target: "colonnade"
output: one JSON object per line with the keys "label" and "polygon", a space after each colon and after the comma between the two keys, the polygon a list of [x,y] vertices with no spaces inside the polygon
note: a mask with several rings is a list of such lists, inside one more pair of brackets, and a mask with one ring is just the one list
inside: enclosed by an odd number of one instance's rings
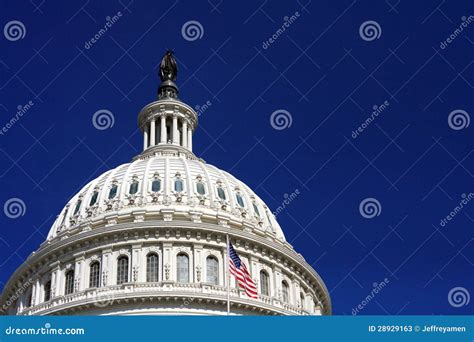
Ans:
{"label": "colonnade", "polygon": [[175,115],[161,115],[160,117],[151,119],[146,125],[144,131],[143,150],[153,146],[158,145],[170,144],[184,147],[191,151],[192,151],[192,129],[191,125],[188,125],[188,121]]}

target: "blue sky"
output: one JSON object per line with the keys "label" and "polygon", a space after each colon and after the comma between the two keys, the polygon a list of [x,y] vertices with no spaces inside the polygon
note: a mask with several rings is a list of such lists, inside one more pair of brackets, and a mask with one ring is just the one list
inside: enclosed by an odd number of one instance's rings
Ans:
{"label": "blue sky", "polygon": [[[207,104],[194,137],[194,152],[204,160],[234,174],[257,192],[274,211],[281,205],[287,194],[300,193],[277,217],[289,241],[321,275],[330,291],[335,314],[350,314],[372,290],[374,285],[388,279],[388,284],[359,314],[473,314],[473,303],[457,306],[448,295],[455,287],[472,295],[474,281],[474,204],[467,200],[474,191],[474,161],[472,134],[474,71],[473,61],[474,27],[471,2],[444,3],[440,1],[306,1],[290,2],[156,1],[2,1],[0,48],[0,205],[18,197],[26,204],[21,216],[12,219],[0,211],[0,285],[4,283],[25,258],[45,240],[49,227],[68,199],[84,184],[111,168],[131,160],[142,148],[142,139],[137,127],[137,112],[157,97],[157,65],[166,49],[173,48],[179,63],[178,83],[181,99],[194,107]],[[92,114],[104,108],[114,114],[114,126],[104,130],[94,128]],[[33,104],[11,127],[6,126],[21,105],[24,109],[31,100]],[[90,42],[114,15],[118,18],[95,42]],[[465,199],[465,205],[444,225],[441,221]],[[187,23],[197,27],[197,37],[182,28]],[[360,210],[360,203],[369,202],[369,209]],[[375,204],[375,213],[370,212],[370,203]]]}

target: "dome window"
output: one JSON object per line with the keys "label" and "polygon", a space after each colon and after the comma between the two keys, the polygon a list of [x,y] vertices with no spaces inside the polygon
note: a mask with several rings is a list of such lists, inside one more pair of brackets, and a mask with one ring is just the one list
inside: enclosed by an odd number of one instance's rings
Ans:
{"label": "dome window", "polygon": [[206,191],[205,190],[204,184],[201,182],[197,182],[196,185],[196,189],[197,193],[201,195],[205,195]]}
{"label": "dome window", "polygon": [[92,195],[91,198],[89,205],[90,206],[92,206],[96,204],[98,197],[99,192],[96,190],[95,190]]}
{"label": "dome window", "polygon": [[32,305],[32,292],[31,290],[28,296],[27,295],[26,307],[31,307]]}
{"label": "dome window", "polygon": [[130,184],[129,193],[131,195],[133,195],[137,193],[138,191],[139,183],[138,181],[134,181]]}
{"label": "dome window", "polygon": [[146,266],[146,281],[149,282],[157,282],[158,280],[159,273],[158,272],[159,268],[158,259],[158,255],[155,253],[149,253],[146,258],[147,261]]}
{"label": "dome window", "polygon": [[261,270],[260,273],[260,290],[262,295],[269,296],[270,294],[269,276],[267,272],[263,270]]}
{"label": "dome window", "polygon": [[118,188],[119,187],[115,184],[114,183],[110,189],[108,197],[109,199],[113,199],[117,194]]}
{"label": "dome window", "polygon": [[44,286],[44,302],[46,302],[50,300],[51,298],[51,282],[50,280],[46,282]]}
{"label": "dome window", "polygon": [[174,183],[174,190],[177,192],[182,192],[184,188],[184,185],[182,180],[180,179],[176,179]]}
{"label": "dome window", "polygon": [[236,199],[239,206],[243,208],[245,205],[244,206],[244,201],[240,193],[236,193]]}
{"label": "dome window", "polygon": [[60,225],[58,226],[56,232],[59,233],[61,229],[61,228],[65,223],[66,217],[68,213],[69,209],[69,203],[66,207],[62,216]]}
{"label": "dome window", "polygon": [[217,190],[218,197],[223,200],[226,200],[226,197],[224,189],[222,187],[218,187]]}
{"label": "dome window", "polygon": [[289,303],[289,286],[287,282],[286,281],[282,281],[282,296],[283,302],[288,303]]}
{"label": "dome window", "polygon": [[99,287],[100,279],[100,263],[99,261],[95,261],[90,264],[89,287],[92,288]]}
{"label": "dome window", "polygon": [[188,283],[189,281],[189,258],[186,254],[182,253],[181,253],[177,255],[177,281],[180,283]]}
{"label": "dome window", "polygon": [[253,206],[254,212],[257,217],[260,218],[260,213],[258,208],[255,202],[254,201]]}
{"label": "dome window", "polygon": [[216,257],[212,256],[208,256],[206,259],[206,272],[207,282],[216,285],[218,285],[219,279],[219,263]]}
{"label": "dome window", "polygon": [[152,192],[159,192],[161,189],[161,181],[160,179],[156,179],[152,181],[152,185],[151,188]]}
{"label": "dome window", "polygon": [[117,284],[122,284],[128,282],[128,276],[129,260],[127,256],[120,256],[117,260]]}
{"label": "dome window", "polygon": [[74,216],[78,214],[81,206],[82,200],[83,199],[79,199],[77,202],[76,207],[75,207],[73,215],[74,215]]}
{"label": "dome window", "polygon": [[74,291],[74,270],[70,270],[66,273],[65,278],[65,295],[72,294]]}

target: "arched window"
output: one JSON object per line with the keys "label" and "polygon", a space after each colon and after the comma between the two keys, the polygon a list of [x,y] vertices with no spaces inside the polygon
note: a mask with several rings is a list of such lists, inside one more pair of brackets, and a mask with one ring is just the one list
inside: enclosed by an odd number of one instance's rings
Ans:
{"label": "arched window", "polygon": [[287,282],[286,281],[282,281],[282,298],[285,303],[288,303],[289,301],[289,287]]}
{"label": "arched window", "polygon": [[225,192],[222,187],[218,187],[217,190],[218,197],[223,200],[226,200],[226,197]]}
{"label": "arched window", "polygon": [[176,179],[174,183],[174,190],[177,192],[182,192],[184,187],[183,182],[181,179]]}
{"label": "arched window", "polygon": [[74,270],[70,270],[66,272],[65,279],[65,295],[72,294],[74,291]]}
{"label": "arched window", "polygon": [[177,281],[180,282],[184,283],[189,282],[189,258],[186,254],[182,253],[177,255]]}
{"label": "arched window", "polygon": [[244,202],[242,196],[238,193],[236,193],[236,198],[237,202],[240,207],[244,207]]}
{"label": "arched window", "polygon": [[108,197],[109,199],[113,199],[116,195],[117,193],[118,187],[115,183],[110,189]]}
{"label": "arched window", "polygon": [[152,182],[152,186],[151,188],[152,192],[157,192],[161,190],[161,183],[160,179],[154,179]]}
{"label": "arched window", "polygon": [[150,253],[147,255],[146,276],[146,281],[149,282],[157,282],[159,273],[158,272],[159,267],[158,260],[158,255],[155,253]]}
{"label": "arched window", "polygon": [[91,198],[89,205],[90,206],[94,206],[92,205],[96,204],[98,197],[99,192],[96,190],[95,190],[92,195]]}
{"label": "arched window", "polygon": [[135,180],[130,184],[129,193],[129,194],[133,195],[137,193],[138,191],[139,186],[139,182]]}
{"label": "arched window", "polygon": [[117,260],[117,284],[122,284],[128,282],[128,277],[129,271],[128,273],[129,264],[129,260],[127,256],[120,256]]}
{"label": "arched window", "polygon": [[206,274],[207,282],[213,284],[217,285],[219,281],[219,263],[217,259],[213,256],[208,256],[206,260]]}
{"label": "arched window", "polygon": [[44,302],[46,302],[50,300],[51,298],[51,281],[47,281],[44,286]]}
{"label": "arched window", "polygon": [[97,261],[95,261],[90,264],[90,268],[89,287],[91,288],[95,287],[99,287],[100,281],[100,263]]}
{"label": "arched window", "polygon": [[270,296],[270,292],[269,277],[268,273],[266,271],[262,270],[261,272],[260,270],[260,288],[261,294],[266,296]]}
{"label": "arched window", "polygon": [[82,202],[82,201],[83,200],[79,199],[76,204],[76,207],[75,207],[73,215],[77,215],[80,209]]}
{"label": "arched window", "polygon": [[197,193],[201,195],[205,195],[206,191],[205,193],[205,187],[203,183],[201,182],[197,182],[196,185],[196,189]]}

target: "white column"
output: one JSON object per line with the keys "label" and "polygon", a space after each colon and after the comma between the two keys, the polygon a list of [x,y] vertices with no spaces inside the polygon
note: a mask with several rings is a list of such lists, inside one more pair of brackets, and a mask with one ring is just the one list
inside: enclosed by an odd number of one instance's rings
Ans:
{"label": "white column", "polygon": [[188,144],[187,148],[191,151],[192,151],[192,131],[191,127],[189,128],[188,129],[187,135],[188,133],[187,142],[187,146]]}
{"label": "white column", "polygon": [[[32,284],[31,289],[31,302],[30,306],[34,306],[36,303],[36,297],[38,289],[37,281],[34,281],[36,282]],[[28,291],[26,294],[26,302],[28,299]]]}
{"label": "white column", "polygon": [[81,291],[87,288],[86,275],[86,261],[84,256],[81,256],[78,261],[76,265],[79,266],[79,280],[80,278],[79,285],[79,289],[77,290]]}
{"label": "white column", "polygon": [[146,150],[148,146],[148,133],[147,126],[146,128],[145,126],[143,134],[144,133],[143,149]]}
{"label": "white column", "polygon": [[174,115],[172,121],[172,143],[175,144],[179,144],[178,135],[178,119],[176,115]]}
{"label": "white column", "polygon": [[155,119],[153,119],[150,124],[150,146],[154,146],[155,144],[156,131],[155,130]]}
{"label": "white column", "polygon": [[61,277],[61,273],[62,273],[60,269],[59,262],[52,264],[53,269],[52,274],[52,289],[51,298],[54,298],[60,295],[61,295],[61,288],[62,284]]}
{"label": "white column", "polygon": [[166,144],[167,140],[167,136],[166,121],[166,117],[167,116],[163,115],[161,117],[161,124],[160,143],[165,144]]}
{"label": "white column", "polygon": [[183,120],[182,127],[182,146],[185,148],[187,148],[187,139],[188,133],[187,128],[187,124],[186,120]]}
{"label": "white column", "polygon": [[35,287],[35,291],[34,304],[37,305],[41,303],[41,288],[40,279],[37,279],[36,282]]}

